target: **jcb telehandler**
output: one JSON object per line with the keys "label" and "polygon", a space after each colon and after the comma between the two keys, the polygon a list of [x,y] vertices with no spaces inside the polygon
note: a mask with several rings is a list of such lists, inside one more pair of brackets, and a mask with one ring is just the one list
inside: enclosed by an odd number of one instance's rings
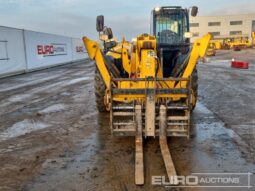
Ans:
{"label": "jcb telehandler", "polygon": [[199,58],[204,56],[211,37],[209,33],[201,39],[197,40],[191,48],[190,41],[191,33],[189,33],[189,13],[191,10],[191,16],[196,16],[198,8],[194,7],[190,10],[179,7],[168,6],[155,8],[152,12],[151,21],[151,35],[147,34],[143,34],[138,36],[130,42],[127,41],[123,38],[122,42],[118,43],[112,34],[112,30],[104,25],[104,16],[97,16],[97,30],[99,33],[99,38],[104,42],[102,46],[86,37],[82,37],[89,56],[96,63],[95,80],[95,92],[97,107],[100,112],[106,111],[110,111],[110,125],[112,134],[119,136],[135,136],[136,155],[135,158],[135,182],[138,186],[144,184],[143,147],[143,138],[159,136],[159,141],[161,150],[169,179],[172,184],[179,184],[176,178],[176,171],[168,148],[167,141],[168,136],[186,137],[189,138],[190,132],[190,118],[192,109],[195,107],[197,98],[197,74],[196,65]]}

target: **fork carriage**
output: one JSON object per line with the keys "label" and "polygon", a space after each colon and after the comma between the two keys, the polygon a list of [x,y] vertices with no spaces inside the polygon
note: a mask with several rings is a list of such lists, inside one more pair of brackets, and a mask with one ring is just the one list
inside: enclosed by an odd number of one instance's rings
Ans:
{"label": "fork carriage", "polygon": [[[190,115],[192,108],[192,94],[191,79],[187,78],[168,78],[166,79],[112,79],[110,89],[110,93],[112,98],[110,104],[110,123],[112,134],[118,136],[136,136],[137,131],[136,110],[136,106],[140,104],[141,110],[141,119],[142,133],[143,137],[152,137],[159,136],[160,132],[160,109],[161,105],[165,107],[166,117],[165,115],[166,125],[166,136],[190,137]],[[165,84],[183,82],[187,82],[186,87],[180,88],[165,88],[157,87],[157,84]],[[121,88],[123,83],[134,83],[145,86],[145,88]],[[156,88],[146,87],[146,84],[149,85],[149,83],[153,83]],[[117,83],[119,86],[115,87]]]}
{"label": "fork carriage", "polygon": [[[112,134],[118,136],[136,136],[136,158],[135,179],[136,185],[142,185],[144,182],[143,157],[143,137],[154,137],[159,136],[159,140],[161,151],[167,171],[168,177],[172,176],[176,177],[176,172],[168,146],[167,141],[167,136],[189,137],[190,133],[190,114],[192,107],[192,94],[191,79],[185,78],[149,79],[151,78],[143,79],[112,79],[110,89],[110,116],[110,122]],[[177,88],[169,88],[168,84],[182,83],[180,82],[185,82],[185,86]],[[171,184],[178,184],[177,179]],[[128,85],[129,87],[135,86],[135,88],[124,88]]]}

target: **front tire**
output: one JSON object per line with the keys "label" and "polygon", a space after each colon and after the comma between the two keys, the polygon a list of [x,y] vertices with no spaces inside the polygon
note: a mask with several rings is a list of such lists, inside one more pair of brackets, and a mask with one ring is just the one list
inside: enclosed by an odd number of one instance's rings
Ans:
{"label": "front tire", "polygon": [[95,71],[94,82],[94,89],[96,101],[97,108],[99,112],[107,112],[106,107],[104,103],[104,99],[106,88],[104,81],[97,67],[96,67]]}

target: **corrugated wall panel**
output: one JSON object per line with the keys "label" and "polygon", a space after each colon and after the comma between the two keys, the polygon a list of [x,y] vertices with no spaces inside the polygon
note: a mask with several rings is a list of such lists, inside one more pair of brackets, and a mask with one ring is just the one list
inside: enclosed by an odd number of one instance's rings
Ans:
{"label": "corrugated wall panel", "polygon": [[30,31],[25,31],[25,40],[26,50],[27,64],[27,68],[28,70],[32,70],[40,68],[44,68],[50,66],[73,61],[72,60],[72,39],[68,37],[61,36],[49,34]]}
{"label": "corrugated wall panel", "polygon": [[88,57],[83,43],[81,39],[62,36],[18,29],[0,26],[0,77],[12,75],[18,73],[22,73],[34,70],[38,70],[40,69],[62,64],[69,63],[84,59]]}
{"label": "corrugated wall panel", "polygon": [[10,75],[11,74],[24,72],[26,69],[25,53],[24,49],[23,32],[22,30],[4,27],[0,26],[0,76]]}

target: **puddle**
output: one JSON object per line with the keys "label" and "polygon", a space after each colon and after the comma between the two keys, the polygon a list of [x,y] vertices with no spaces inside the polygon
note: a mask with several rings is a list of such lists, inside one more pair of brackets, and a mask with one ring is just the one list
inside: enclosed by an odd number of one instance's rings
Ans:
{"label": "puddle", "polygon": [[32,95],[30,94],[21,94],[13,96],[9,98],[8,97],[8,101],[13,102],[20,102],[25,100],[26,99],[30,98]]}
{"label": "puddle", "polygon": [[197,102],[196,107],[194,111],[194,112],[199,113],[213,115],[213,112],[211,111],[205,106],[201,103],[199,102]]}
{"label": "puddle", "polygon": [[[25,83],[20,83],[20,81],[15,84],[7,86],[7,85],[3,87],[1,87],[0,92],[10,91],[13,90],[26,87],[27,86],[29,86],[45,82],[46,81],[56,79],[61,76],[65,74],[62,74],[64,73],[56,75],[53,76],[40,78],[35,80],[32,80],[29,78],[28,77],[29,81]],[[24,78],[27,78],[27,76],[24,76]]]}
{"label": "puddle", "polygon": [[[194,121],[199,121],[193,125],[197,126],[196,127],[197,141],[202,142],[211,138],[212,139],[216,140],[221,141],[222,137],[227,137],[236,143],[240,146],[245,147],[249,147],[241,137],[231,129],[225,127],[225,126],[224,122],[220,120],[216,117],[212,111],[211,111],[205,106],[200,102],[197,102],[196,109],[195,107],[194,113],[194,117],[197,118],[201,117],[201,114],[205,115],[201,118],[205,119],[201,121],[197,120]],[[208,119],[210,118],[211,120]]]}
{"label": "puddle", "polygon": [[79,82],[89,80],[93,78],[91,77],[84,77],[75,79],[72,80],[67,82],[67,85],[71,85]]}
{"label": "puddle", "polygon": [[38,112],[42,114],[45,113],[50,113],[62,111],[66,108],[64,104],[55,104],[46,108],[41,111]]}
{"label": "puddle", "polygon": [[9,139],[23,135],[37,130],[43,129],[49,127],[49,125],[44,123],[32,120],[25,119],[25,120],[15,123],[15,124],[3,132],[0,133],[0,141],[4,141]]}
{"label": "puddle", "polygon": [[82,116],[82,119],[86,119],[94,116],[98,114],[98,111],[94,111],[96,112],[92,112],[88,114]]}

